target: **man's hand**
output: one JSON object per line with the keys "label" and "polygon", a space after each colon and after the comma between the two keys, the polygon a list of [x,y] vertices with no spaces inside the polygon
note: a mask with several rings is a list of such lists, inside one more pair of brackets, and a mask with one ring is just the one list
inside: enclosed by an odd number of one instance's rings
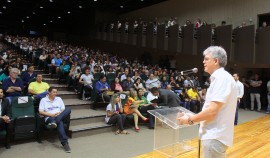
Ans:
{"label": "man's hand", "polygon": [[182,113],[178,113],[177,120],[178,120],[178,124],[181,125],[185,124],[189,124],[189,122],[188,122],[191,115],[192,114]]}
{"label": "man's hand", "polygon": [[7,116],[5,115],[2,117],[5,123],[10,123],[10,118]]}

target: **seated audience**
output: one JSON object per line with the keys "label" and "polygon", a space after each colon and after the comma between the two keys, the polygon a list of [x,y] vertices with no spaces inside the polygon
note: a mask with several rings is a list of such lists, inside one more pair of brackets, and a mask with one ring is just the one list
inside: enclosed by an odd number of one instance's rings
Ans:
{"label": "seated audience", "polygon": [[122,92],[123,90],[122,86],[121,85],[119,82],[119,78],[117,76],[114,81],[111,85],[111,90],[115,92]]}
{"label": "seated audience", "polygon": [[66,63],[65,59],[60,66],[59,69],[59,80],[58,81],[60,85],[62,79],[68,80],[67,79],[70,69],[70,65]]}
{"label": "seated audience", "polygon": [[[9,103],[9,101],[4,98],[3,89],[0,89],[0,103],[1,101],[0,110],[0,131],[5,130],[9,129],[7,128],[9,127],[7,127],[10,122],[11,112],[11,107]],[[7,149],[11,148],[10,147],[9,144],[4,144]],[[7,137],[6,139],[8,139]]]}
{"label": "seated audience", "polygon": [[144,95],[144,90],[142,89],[138,89],[137,94],[138,92],[138,94],[135,99],[137,101],[142,101],[144,102],[140,102],[138,105],[138,110],[142,113],[146,113],[149,119],[149,128],[152,129],[153,129],[154,125],[154,119],[151,114],[150,114],[146,111],[155,109],[155,106],[158,104],[154,104],[147,100],[145,96]]}
{"label": "seated audience", "polygon": [[43,98],[48,94],[48,90],[50,87],[48,84],[48,83],[42,81],[42,79],[43,79],[41,74],[38,74],[35,82],[31,82],[29,85],[28,89],[28,93],[34,95],[35,99],[39,99]]}
{"label": "seated audience", "polygon": [[93,89],[93,84],[94,78],[92,74],[91,75],[90,70],[89,68],[85,70],[85,74],[82,74],[79,80],[80,83],[84,85],[83,88],[83,99],[86,98],[84,99],[89,100],[91,96],[91,93]]}
{"label": "seated audience", "polygon": [[61,98],[56,96],[57,94],[57,89],[55,88],[50,87],[48,91],[49,93],[46,97],[41,99],[39,106],[39,112],[40,114],[45,116],[45,123],[49,125],[52,128],[57,128],[59,139],[64,148],[65,152],[69,153],[72,151],[71,150],[68,143],[68,138],[65,131],[64,127],[63,120],[69,116],[71,112],[71,109],[65,106],[62,99]]}
{"label": "seated audience", "polygon": [[144,100],[140,100],[136,101],[135,99],[137,96],[137,95],[136,91],[132,90],[130,93],[130,96],[129,96],[127,101],[125,105],[124,106],[124,112],[127,116],[128,115],[132,114],[134,116],[134,120],[135,130],[137,132],[139,132],[140,128],[138,126],[138,118],[139,120],[138,116],[139,117],[144,121],[147,122],[149,119],[143,116],[138,109],[139,105],[139,104],[144,102]]}
{"label": "seated audience", "polygon": [[23,81],[19,78],[17,78],[18,76],[19,70],[17,68],[13,68],[10,70],[10,74],[9,78],[5,79],[3,82],[2,86],[5,93],[6,98],[10,101],[11,104],[12,97],[19,96],[23,95],[22,94],[22,91],[24,87],[23,85]]}
{"label": "seated audience", "polygon": [[155,74],[150,74],[150,76],[148,80],[146,82],[146,86],[147,90],[149,90],[153,88],[154,87],[155,87],[159,88],[160,86],[160,81],[153,75]]}
{"label": "seated audience", "polygon": [[28,88],[29,82],[30,81],[37,77],[37,75],[34,71],[34,66],[32,65],[28,67],[28,71],[22,72],[21,77],[21,78],[25,87]]}
{"label": "seated audience", "polygon": [[123,89],[124,91],[128,91],[132,90],[132,89],[134,85],[135,84],[131,81],[131,77],[129,76],[127,76],[127,79],[123,81]]}
{"label": "seated audience", "polygon": [[108,102],[110,101],[110,96],[106,93],[111,90],[110,86],[109,85],[106,81],[106,77],[105,75],[101,75],[99,79],[99,81],[97,81],[95,86],[96,90],[96,91],[98,94],[103,100],[103,101]]}
{"label": "seated audience", "polygon": [[121,102],[121,100],[118,94],[114,94],[111,98],[110,104],[107,105],[106,112],[105,122],[108,124],[116,124],[118,128],[116,132],[115,131],[116,136],[118,134],[129,134],[125,129],[124,131],[124,126],[126,118],[126,116],[127,115],[123,114],[123,108]]}
{"label": "seated audience", "polygon": [[191,111],[195,113],[199,112],[200,97],[199,96],[198,92],[197,87],[190,87],[192,88],[188,89],[187,93],[190,99],[190,103]]}
{"label": "seated audience", "polygon": [[179,96],[180,97],[181,105],[185,108],[189,110],[190,110],[190,97],[188,96],[186,88],[184,88],[181,92]]}
{"label": "seated audience", "polygon": [[140,88],[141,89],[145,92],[146,91],[144,86],[141,82],[141,80],[142,79],[138,78],[135,80],[134,87],[137,92]]}

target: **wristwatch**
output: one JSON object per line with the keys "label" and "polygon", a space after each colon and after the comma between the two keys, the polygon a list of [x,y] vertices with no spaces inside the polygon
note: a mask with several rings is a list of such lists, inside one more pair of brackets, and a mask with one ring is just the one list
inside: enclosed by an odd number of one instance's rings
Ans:
{"label": "wristwatch", "polygon": [[194,123],[190,118],[189,116],[188,119],[188,123],[189,125],[193,125]]}

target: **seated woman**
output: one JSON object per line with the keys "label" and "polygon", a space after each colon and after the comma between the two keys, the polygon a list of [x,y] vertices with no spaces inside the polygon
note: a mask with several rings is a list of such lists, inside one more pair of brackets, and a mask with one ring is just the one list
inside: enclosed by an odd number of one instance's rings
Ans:
{"label": "seated woman", "polygon": [[122,92],[123,90],[122,86],[121,85],[119,82],[119,78],[117,76],[114,81],[111,85],[111,90],[115,92]]}
{"label": "seated woman", "polygon": [[118,94],[114,94],[111,98],[111,100],[109,104],[107,106],[106,111],[106,115],[105,120],[107,124],[117,124],[118,128],[119,129],[115,132],[116,136],[118,134],[130,134],[125,130],[124,129],[124,125],[126,117],[125,114],[121,114],[123,113],[122,103],[121,105],[121,100]]}
{"label": "seated woman", "polygon": [[158,104],[154,104],[147,100],[148,99],[144,96],[144,92],[143,89],[138,89],[137,93],[138,93],[137,97],[134,99],[137,101],[144,101],[142,102],[141,102],[137,105],[139,106],[138,109],[141,113],[147,113],[147,115],[149,119],[149,127],[150,129],[154,127],[154,119],[151,114],[150,114],[146,111],[155,109],[155,106]]}
{"label": "seated woman", "polygon": [[142,79],[138,78],[135,80],[134,87],[137,92],[139,89],[142,89],[144,93],[146,91],[145,88],[141,82],[141,80]]}
{"label": "seated woman", "polygon": [[143,121],[148,122],[149,119],[143,116],[138,109],[138,106],[139,104],[144,102],[143,100],[135,101],[135,99],[137,96],[137,95],[136,91],[132,90],[131,92],[130,90],[130,96],[129,96],[127,101],[125,105],[124,106],[124,112],[127,116],[128,115],[132,114],[134,116],[134,120],[135,130],[137,132],[139,132],[140,128],[138,126],[138,117],[140,117]]}

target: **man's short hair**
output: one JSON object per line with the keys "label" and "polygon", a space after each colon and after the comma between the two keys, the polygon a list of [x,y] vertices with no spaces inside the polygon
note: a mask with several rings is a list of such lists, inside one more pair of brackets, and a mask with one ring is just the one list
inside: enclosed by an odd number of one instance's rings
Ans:
{"label": "man's short hair", "polygon": [[158,92],[158,88],[156,87],[154,87],[150,89],[150,91],[151,93]]}
{"label": "man's short hair", "polygon": [[57,89],[56,90],[58,89],[54,87],[50,87],[48,90],[48,92],[52,92],[53,89]]}

